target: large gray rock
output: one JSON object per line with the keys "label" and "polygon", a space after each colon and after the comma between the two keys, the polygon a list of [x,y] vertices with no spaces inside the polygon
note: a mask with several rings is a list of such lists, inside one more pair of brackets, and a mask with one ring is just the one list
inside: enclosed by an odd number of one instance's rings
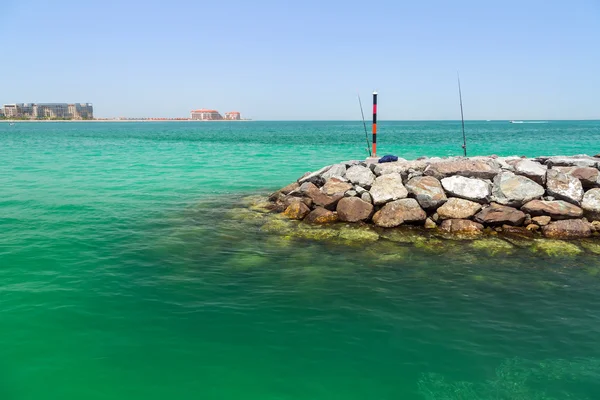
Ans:
{"label": "large gray rock", "polygon": [[336,211],[338,215],[339,220],[346,222],[355,222],[368,220],[372,213],[373,209],[373,205],[364,201],[357,197],[345,197],[338,202]]}
{"label": "large gray rock", "polygon": [[542,231],[545,237],[560,239],[573,239],[586,238],[592,236],[591,224],[585,222],[579,219],[572,219],[568,220],[564,220],[553,222],[548,225],[543,227]]}
{"label": "large gray rock", "polygon": [[526,217],[525,213],[514,208],[502,205],[493,202],[491,205],[485,208],[477,214],[474,218],[475,221],[490,226],[498,226],[507,225],[518,226],[522,225]]}
{"label": "large gray rock", "polygon": [[414,196],[421,207],[425,209],[433,209],[437,208],[447,201],[447,197],[439,180],[432,176],[419,176],[409,180],[406,185],[408,192]]}
{"label": "large gray rock", "polygon": [[439,218],[444,219],[466,219],[471,217],[481,210],[482,207],[481,204],[468,200],[456,198],[449,198],[447,202],[437,209],[437,213]]}
{"label": "large gray rock", "polygon": [[493,182],[492,194],[495,201],[500,204],[519,207],[531,200],[539,198],[544,195],[545,191],[544,187],[524,176],[516,175],[510,172],[504,172],[497,175]]}
{"label": "large gray rock", "polygon": [[333,165],[326,171],[321,175],[326,181],[330,179],[331,178],[335,177],[339,179],[344,177],[347,169],[345,164],[343,163],[339,163],[341,164],[335,164]]}
{"label": "large gray rock", "polygon": [[433,176],[439,179],[451,176],[460,176],[485,179],[491,179],[500,172],[500,166],[495,160],[491,159],[472,160],[466,159],[462,159],[458,160],[451,160],[432,163],[424,170],[424,174],[428,176]]}
{"label": "large gray rock", "polygon": [[469,178],[461,176],[452,176],[447,178],[443,178],[440,182],[447,193],[453,196],[479,202],[484,202],[488,200],[491,194],[491,183],[479,179]]}
{"label": "large gray rock", "polygon": [[515,173],[526,177],[540,184],[545,184],[546,178],[547,166],[531,160],[524,159],[519,161],[514,164]]}
{"label": "large gray rock", "polygon": [[471,235],[477,235],[481,234],[484,228],[482,224],[470,220],[460,219],[447,219],[449,220],[444,220],[440,226],[440,229],[447,232],[456,234]]}
{"label": "large gray rock", "polygon": [[555,169],[548,169],[546,177],[546,188],[549,195],[569,202],[578,205],[580,204],[584,193],[581,182],[576,178],[569,174],[567,174]]}
{"label": "large gray rock", "polygon": [[570,157],[561,156],[551,157],[547,158],[545,162],[547,165],[560,166],[565,166],[588,167],[598,167],[598,159],[596,158],[585,155],[578,155]]}
{"label": "large gray rock", "polygon": [[380,176],[376,178],[369,192],[375,205],[380,205],[392,201],[405,198],[408,196],[408,190],[403,186],[401,174],[396,173],[391,173]]}
{"label": "large gray rock", "polygon": [[423,222],[427,217],[425,211],[421,208],[416,200],[411,198],[412,199],[402,199],[385,204],[380,210],[375,213],[372,220],[375,225],[388,228],[398,226],[404,223],[419,222]]}
{"label": "large gray rock", "polygon": [[397,173],[402,174],[403,178],[407,177],[410,171],[418,171],[422,172],[427,165],[426,161],[422,160],[416,160],[408,161],[403,159],[399,159],[398,161],[394,162],[377,164],[373,166],[373,172],[378,176],[393,173]]}
{"label": "large gray rock", "polygon": [[521,210],[533,216],[548,216],[555,220],[578,218],[582,217],[584,211],[579,207],[577,206],[562,200],[547,201],[543,200],[532,200],[524,205]]}
{"label": "large gray rock", "polygon": [[599,187],[594,189],[591,189],[586,192],[583,198],[582,207],[584,211],[587,218],[593,220],[600,220],[600,191]]}
{"label": "large gray rock", "polygon": [[368,168],[360,165],[354,165],[347,169],[346,174],[346,179],[347,179],[354,184],[367,188],[371,186],[375,178],[375,176],[372,171]]}

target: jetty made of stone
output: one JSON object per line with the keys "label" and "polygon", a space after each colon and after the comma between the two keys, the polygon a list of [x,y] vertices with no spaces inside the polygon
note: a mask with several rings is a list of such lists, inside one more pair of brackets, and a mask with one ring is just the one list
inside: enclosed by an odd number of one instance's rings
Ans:
{"label": "jetty made of stone", "polygon": [[399,159],[395,162],[379,163],[377,159],[349,161],[327,166],[317,171],[306,173],[296,181],[269,196],[271,210],[281,213],[289,218],[312,224],[329,224],[337,222],[367,224],[389,229],[405,225],[416,225],[428,229],[464,235],[479,235],[487,231],[502,231],[519,235],[540,236],[556,239],[576,239],[600,236],[600,156],[576,155],[529,158],[489,156],[485,157],[421,158],[414,160]]}

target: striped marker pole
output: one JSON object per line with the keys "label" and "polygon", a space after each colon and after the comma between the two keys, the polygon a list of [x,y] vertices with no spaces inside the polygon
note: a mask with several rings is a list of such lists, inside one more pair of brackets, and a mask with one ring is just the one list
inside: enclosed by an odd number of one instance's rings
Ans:
{"label": "striped marker pole", "polygon": [[377,95],[378,95],[376,91],[374,91],[373,94],[373,117],[372,132],[373,136],[372,143],[372,157],[376,157],[376,144],[377,122]]}

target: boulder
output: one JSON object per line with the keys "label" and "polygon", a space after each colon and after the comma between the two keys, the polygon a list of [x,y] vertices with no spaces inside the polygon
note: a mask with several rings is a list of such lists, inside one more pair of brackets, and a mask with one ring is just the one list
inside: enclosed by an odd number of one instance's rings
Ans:
{"label": "boulder", "polygon": [[354,189],[359,195],[361,195],[366,192],[369,192],[366,189],[360,186],[355,186]]}
{"label": "boulder", "polygon": [[546,215],[555,220],[579,218],[583,215],[583,210],[579,207],[565,201],[559,200],[550,201],[542,200],[532,200],[524,205],[520,210],[533,216],[542,216]]}
{"label": "boulder", "polygon": [[355,165],[346,170],[346,179],[347,179],[354,184],[367,188],[371,186],[375,178],[375,176],[372,171],[368,168],[360,165]]}
{"label": "boulder", "polygon": [[548,225],[551,221],[551,217],[549,216],[537,216],[532,218],[532,222],[537,225],[540,226],[544,226]]}
{"label": "boulder", "polygon": [[425,221],[424,225],[425,229],[433,229],[437,228],[437,224],[430,218],[427,218]]}
{"label": "boulder", "polygon": [[288,206],[284,212],[284,215],[291,219],[302,220],[310,211],[309,207],[306,206],[301,200],[297,199],[297,200],[293,202]]}
{"label": "boulder", "polygon": [[494,200],[499,204],[519,207],[532,200],[539,198],[544,195],[545,191],[544,187],[524,176],[516,175],[510,172],[504,172],[497,175],[494,179],[492,193]]}
{"label": "boulder", "polygon": [[321,175],[326,181],[334,177],[339,179],[342,180],[345,175],[347,169],[345,164],[343,163],[339,163],[341,164],[335,164],[332,166],[326,171]]}
{"label": "boulder", "polygon": [[452,233],[472,235],[478,235],[482,233],[484,226],[476,222],[470,220],[460,219],[447,219],[449,220],[444,220],[440,226],[441,230]]}
{"label": "boulder", "polygon": [[565,166],[588,167],[597,167],[598,159],[584,155],[577,155],[579,156],[568,157],[562,156],[550,157],[545,160],[546,165],[559,166]]}
{"label": "boulder", "polygon": [[451,176],[459,176],[484,179],[491,179],[500,172],[500,166],[495,160],[489,159],[470,160],[468,159],[462,159],[458,160],[451,160],[432,163],[425,168],[424,175],[431,176],[441,180],[443,178]]}
{"label": "boulder", "polygon": [[311,187],[306,193],[306,196],[310,198],[316,206],[320,206],[330,210],[334,210],[339,200],[344,197],[344,193],[337,193],[331,196],[324,193],[319,189],[315,187]]}
{"label": "boulder", "polygon": [[455,198],[449,198],[447,202],[437,209],[436,213],[440,219],[465,219],[469,218],[473,216],[480,211],[482,206],[478,203],[463,199]]}
{"label": "boulder", "polygon": [[332,223],[338,221],[338,215],[334,212],[324,209],[326,208],[318,207],[312,211],[304,218],[304,222],[316,224],[321,224]]}
{"label": "boulder", "polygon": [[550,223],[549,225],[543,227],[542,231],[545,237],[563,239],[573,239],[586,238],[592,236],[592,231],[589,223],[587,223],[579,219],[570,219],[568,220],[562,220]]}
{"label": "boulder", "polygon": [[425,221],[427,217],[426,213],[421,208],[415,199],[401,199],[386,204],[378,211],[373,215],[373,223],[378,226],[388,228],[398,226],[404,223],[419,222]]}
{"label": "boulder", "polygon": [[363,192],[360,196],[360,198],[364,201],[372,204],[373,202],[372,198],[369,192]]}
{"label": "boulder", "polygon": [[526,177],[541,185],[545,184],[546,178],[547,166],[531,160],[526,159],[515,162],[514,164],[515,173]]}
{"label": "boulder", "polygon": [[301,186],[296,182],[294,182],[290,184],[281,189],[279,191],[285,195],[287,195],[293,191],[298,189]]}
{"label": "boulder", "polygon": [[491,183],[479,179],[469,178],[461,176],[453,176],[441,179],[441,184],[447,193],[453,196],[479,202],[485,202],[491,195]]}
{"label": "boulder", "polygon": [[491,226],[507,225],[518,226],[522,225],[526,217],[525,213],[514,208],[495,203],[492,203],[491,205],[483,209],[479,213],[475,215],[474,220],[480,223]]}
{"label": "boulder", "polygon": [[399,173],[403,178],[407,177],[411,170],[414,174],[415,173],[421,172],[426,168],[427,164],[424,160],[418,160],[408,161],[403,159],[399,159],[399,160],[395,162],[376,164],[373,168],[373,172],[378,176],[393,173]]}
{"label": "boulder", "polygon": [[402,177],[397,173],[392,173],[377,177],[373,183],[369,192],[375,205],[380,205],[392,201],[405,198],[407,197],[408,193],[402,182]]}
{"label": "boulder", "polygon": [[439,180],[432,176],[419,176],[411,179],[407,182],[406,187],[409,193],[414,196],[422,208],[427,209],[436,209],[447,201],[447,197]]}
{"label": "boulder", "polygon": [[559,171],[555,169],[548,169],[546,177],[546,186],[548,194],[556,198],[561,199],[574,204],[579,205],[583,197],[584,191],[581,182],[573,176]]}
{"label": "boulder", "polygon": [[349,190],[344,193],[345,198],[346,197],[351,197],[358,196],[358,193],[354,190]]}
{"label": "boulder", "polygon": [[298,180],[298,184],[303,184],[305,182],[311,182],[315,183],[315,181],[320,182],[322,181],[324,184],[324,180],[321,175],[329,170],[332,166],[330,165],[322,168],[317,171],[305,174],[305,175]]}
{"label": "boulder", "polygon": [[342,221],[349,222],[367,221],[373,212],[373,205],[364,201],[357,197],[345,197],[338,202],[337,207],[338,218]]}
{"label": "boulder", "polygon": [[342,181],[338,178],[333,177],[329,179],[324,185],[322,189],[323,193],[330,196],[336,194],[343,194],[349,190],[350,190],[354,187],[350,183]]}
{"label": "boulder", "polygon": [[591,188],[600,186],[600,172],[598,169],[590,167],[579,167],[573,169],[570,173],[572,176],[580,180],[584,188]]}
{"label": "boulder", "polygon": [[311,191],[315,190],[319,190],[319,189],[314,183],[310,182],[303,182],[298,189],[291,192],[292,194],[296,194],[296,192],[301,195],[306,195]]}
{"label": "boulder", "polygon": [[587,218],[594,221],[600,220],[600,188],[594,188],[596,189],[591,189],[586,192],[583,198],[582,207]]}

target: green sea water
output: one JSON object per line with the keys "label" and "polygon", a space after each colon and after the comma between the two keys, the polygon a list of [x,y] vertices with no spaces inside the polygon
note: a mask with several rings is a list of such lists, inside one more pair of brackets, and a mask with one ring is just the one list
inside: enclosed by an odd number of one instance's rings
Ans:
{"label": "green sea water", "polygon": [[[246,213],[247,196],[263,195],[289,183],[305,172],[339,161],[366,157],[363,123],[354,122],[248,122],[186,123],[0,123],[0,400],[45,399],[329,399],[464,399],[600,399],[600,248],[595,242],[559,243],[559,251],[545,249],[540,243],[483,242],[409,243],[392,236],[355,245],[347,241],[321,241],[266,230],[262,215]],[[567,155],[600,153],[600,122],[551,122],[540,124],[509,124],[505,122],[468,122],[469,155]],[[378,137],[379,153],[405,157],[461,155],[460,122],[381,122]]]}

